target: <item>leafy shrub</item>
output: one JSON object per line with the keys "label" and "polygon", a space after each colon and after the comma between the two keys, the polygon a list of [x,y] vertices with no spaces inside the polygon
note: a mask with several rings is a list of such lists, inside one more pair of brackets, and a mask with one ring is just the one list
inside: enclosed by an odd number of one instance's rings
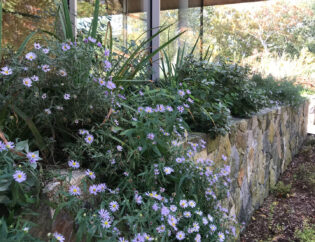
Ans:
{"label": "leafy shrub", "polygon": [[271,76],[266,77],[268,78],[263,78],[261,74],[256,74],[252,76],[252,81],[256,83],[257,87],[258,88],[262,90],[264,96],[265,95],[270,101],[270,105],[291,105],[295,106],[301,104],[303,100],[306,100],[300,94],[303,89],[302,86],[296,85],[293,82],[285,80],[277,81]]}
{"label": "leafy shrub", "polygon": [[[230,169],[227,165],[222,168],[215,168],[211,160],[199,160],[195,162],[193,158],[199,148],[204,148],[205,142],[187,143],[188,149],[179,144],[185,142],[188,127],[183,118],[189,111],[185,101],[188,97],[189,89],[182,85],[182,92],[172,93],[168,89],[155,87],[153,83],[121,80],[128,63],[116,63],[109,51],[94,39],[90,37],[76,43],[66,42],[62,43],[52,42],[44,47],[36,43],[33,50],[24,56],[17,56],[2,69],[0,97],[4,113],[2,123],[4,132],[11,140],[18,137],[29,140],[30,148],[24,148],[24,151],[40,149],[35,157],[42,157],[42,161],[38,162],[46,172],[50,164],[54,163],[60,167],[68,167],[69,173],[65,183],[69,181],[74,169],[80,168],[86,171],[86,176],[78,186],[61,186],[56,200],[53,206],[57,213],[65,208],[74,218],[77,226],[76,236],[78,240],[116,239],[123,237],[130,239],[153,239],[171,241],[185,237],[189,240],[200,237],[210,241],[221,240],[235,235],[234,219],[229,218],[227,210],[220,206],[220,200],[226,197],[230,181],[228,177]],[[12,167],[21,165],[27,167],[34,163],[30,160],[13,156],[16,149],[7,148],[1,152],[6,156],[13,157],[10,161]],[[6,171],[10,166],[1,159],[0,163]],[[56,231],[52,231],[55,238],[64,238]],[[13,170],[6,172],[12,181]],[[29,183],[28,178],[20,183],[23,185]],[[9,143],[4,141],[3,148]],[[38,193],[32,191],[33,197]],[[15,225],[10,219],[9,223]],[[121,64],[122,69],[117,68]]]}

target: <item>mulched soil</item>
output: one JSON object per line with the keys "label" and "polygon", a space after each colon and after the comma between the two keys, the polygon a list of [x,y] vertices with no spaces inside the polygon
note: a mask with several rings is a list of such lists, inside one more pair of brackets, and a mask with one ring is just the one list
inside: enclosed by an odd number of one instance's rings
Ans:
{"label": "mulched soil", "polygon": [[315,225],[315,136],[309,136],[300,152],[293,160],[285,172],[281,176],[279,180],[286,184],[291,184],[292,186],[290,192],[282,198],[279,192],[275,191],[265,200],[263,204],[253,215],[251,221],[243,232],[240,238],[241,242],[250,241],[250,242],[271,241],[283,242],[290,241],[300,241],[294,237],[294,232],[298,229],[303,228],[303,223],[306,219],[309,224]]}

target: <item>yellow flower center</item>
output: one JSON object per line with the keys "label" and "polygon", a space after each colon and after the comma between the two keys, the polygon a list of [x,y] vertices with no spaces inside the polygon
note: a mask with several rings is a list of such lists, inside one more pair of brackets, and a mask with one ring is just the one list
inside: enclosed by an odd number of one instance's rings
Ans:
{"label": "yellow flower center", "polygon": [[76,164],[76,162],[75,162],[72,163],[74,167]]}
{"label": "yellow flower center", "polygon": [[19,174],[18,177],[19,178],[21,178],[23,176]]}
{"label": "yellow flower center", "polygon": [[77,192],[77,189],[73,189],[73,192]]}

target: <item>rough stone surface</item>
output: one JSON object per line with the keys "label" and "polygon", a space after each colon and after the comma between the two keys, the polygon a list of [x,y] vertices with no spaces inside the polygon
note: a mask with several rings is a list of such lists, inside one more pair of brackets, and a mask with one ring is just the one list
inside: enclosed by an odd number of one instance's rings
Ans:
{"label": "rough stone surface", "polygon": [[231,130],[229,134],[211,139],[203,134],[194,134],[192,138],[201,138],[207,141],[207,148],[198,153],[197,157],[208,158],[213,160],[219,165],[223,165],[222,154],[227,156],[231,169],[230,179],[232,180],[230,191],[231,197],[223,204],[228,204],[231,215],[235,215],[240,223],[247,223],[255,209],[257,209],[268,195],[270,187],[276,184],[278,178],[284,171],[302,144],[307,134],[308,110],[308,102],[306,102],[298,107],[280,107],[273,109],[266,109],[259,113],[249,119],[237,119],[233,120]]}

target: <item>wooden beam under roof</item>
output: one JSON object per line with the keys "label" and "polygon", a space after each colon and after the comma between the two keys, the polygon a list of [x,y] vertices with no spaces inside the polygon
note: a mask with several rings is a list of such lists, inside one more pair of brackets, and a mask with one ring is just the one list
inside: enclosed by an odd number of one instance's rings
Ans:
{"label": "wooden beam under roof", "polygon": [[[203,1],[203,6],[207,6],[222,5],[229,4],[246,3],[262,1],[266,1],[266,0],[189,0],[189,8],[198,7],[202,6],[202,1]],[[128,0],[128,13],[132,13],[141,12],[143,11],[142,6],[143,6],[142,2],[148,0]],[[165,10],[178,9],[179,7],[179,1],[182,1],[180,0],[160,0],[161,2],[161,10]]]}

